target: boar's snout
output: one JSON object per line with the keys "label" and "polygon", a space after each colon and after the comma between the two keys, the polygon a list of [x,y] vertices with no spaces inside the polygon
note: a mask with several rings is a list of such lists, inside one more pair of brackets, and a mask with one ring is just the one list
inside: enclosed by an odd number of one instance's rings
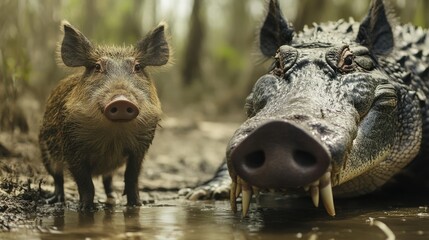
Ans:
{"label": "boar's snout", "polygon": [[232,152],[230,160],[237,174],[244,180],[252,185],[262,188],[281,188],[305,186],[319,179],[327,170],[330,164],[330,156],[329,152],[320,142],[307,131],[299,127],[292,123],[283,121],[271,121],[262,125],[256,129],[239,144]]}
{"label": "boar's snout", "polygon": [[124,96],[120,95],[115,97],[105,106],[104,110],[104,114],[106,118],[112,121],[129,121],[134,119],[138,116],[139,112],[138,108],[134,103]]}

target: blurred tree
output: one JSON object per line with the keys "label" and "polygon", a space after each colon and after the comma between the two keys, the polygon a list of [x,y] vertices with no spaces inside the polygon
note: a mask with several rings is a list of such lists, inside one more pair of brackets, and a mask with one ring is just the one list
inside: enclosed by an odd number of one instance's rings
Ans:
{"label": "blurred tree", "polygon": [[[254,65],[255,63],[252,59],[252,50],[255,40],[254,27],[257,20],[253,18],[249,10],[250,1],[246,0],[234,0],[227,3],[227,22],[229,27],[226,30],[225,39],[221,41],[215,50],[215,58],[210,60],[216,63],[215,70],[218,76],[217,85],[217,93],[214,97],[218,106],[217,114],[222,115],[226,113],[234,111],[242,106],[245,98],[248,93],[246,85],[252,84],[253,81],[251,72],[255,69]],[[225,91],[225,89],[237,89],[234,91]]]}
{"label": "blurred tree", "polygon": [[14,75],[9,73],[7,65],[4,60],[3,52],[0,49],[0,102],[2,103],[0,106],[0,131],[9,131],[13,132],[17,128],[22,132],[27,133],[29,129],[27,121],[25,116],[20,106],[17,105],[18,91],[16,84],[16,80]]}
{"label": "blurred tree", "polygon": [[340,0],[335,1],[331,0],[302,0],[298,2],[297,12],[295,20],[292,22],[297,31],[302,29],[304,25],[312,26],[312,22],[318,22],[335,21],[342,18],[346,20],[351,17],[355,19],[356,21],[360,21],[364,16],[369,5],[369,0],[354,1]]}
{"label": "blurred tree", "polygon": [[396,0],[393,6],[395,11],[395,16],[398,16],[401,23],[406,23],[410,22],[414,24],[425,28],[429,27],[429,1],[425,0]]}
{"label": "blurred tree", "polygon": [[96,6],[96,1],[85,1],[84,4],[85,5],[84,9],[85,17],[84,26],[83,30],[85,35],[89,36],[93,36],[95,32],[96,26],[99,21],[99,15],[98,10]]}
{"label": "blurred tree", "polygon": [[[171,43],[175,53],[175,65],[156,76],[158,88],[162,91],[163,105],[172,110],[179,109],[178,101],[182,101],[186,104],[191,103],[195,112],[203,112],[204,116],[211,117],[236,112],[240,113],[244,99],[259,76],[266,72],[268,67],[255,64],[255,59],[259,60],[254,44],[258,26],[263,17],[266,0],[221,0],[215,1],[193,0],[96,0],[92,1],[76,0],[54,0],[32,1],[0,0],[0,108],[6,106],[12,109],[18,109],[21,96],[35,95],[43,105],[50,90],[68,71],[57,66],[56,45],[61,38],[59,24],[62,19],[67,19],[95,43],[118,44],[133,44],[162,19],[169,21],[172,37]],[[304,24],[310,25],[314,22],[318,22],[352,17],[358,21],[365,16],[370,0],[355,1],[343,0],[279,0],[289,19],[299,31]],[[410,22],[423,27],[429,27],[428,0],[387,0],[393,7],[400,24]],[[10,122],[13,115],[9,110],[0,116]],[[24,108],[22,112],[26,115],[31,112]]]}
{"label": "blurred tree", "polygon": [[312,22],[319,21],[325,13],[327,2],[326,0],[316,0],[318,1],[310,0],[302,0],[300,1],[299,2],[297,12],[295,20],[293,22],[293,26],[297,29],[295,30],[300,30],[305,25],[311,25]]}
{"label": "blurred tree", "polygon": [[0,72],[0,102],[5,103],[0,106],[0,130],[14,130],[16,126],[24,132],[28,131],[28,127],[25,116],[30,114],[26,110],[22,110],[20,105],[18,105],[19,97],[23,91],[40,96],[45,95],[46,87],[51,82],[55,81],[58,74],[55,62],[55,41],[58,29],[58,19],[55,19],[56,13],[61,6],[57,1],[32,2],[22,1],[5,0],[0,2],[0,67],[2,68]]}
{"label": "blurred tree", "polygon": [[[133,0],[131,6],[130,10],[131,14],[126,11],[123,11],[122,22],[127,24],[122,24],[118,30],[118,33],[123,36],[126,36],[126,39],[121,39],[128,44],[133,44],[143,37],[146,33],[142,31],[141,17],[142,13],[142,7],[145,1],[137,0]],[[152,13],[155,19],[156,17],[156,1],[153,1],[152,8]],[[152,24],[156,26],[156,23]]]}
{"label": "blurred tree", "polygon": [[194,0],[193,7],[190,18],[190,27],[185,48],[184,56],[182,66],[182,80],[185,86],[189,86],[195,79],[201,76],[201,66],[200,61],[203,45],[205,34],[205,30],[203,17],[204,1],[202,0]]}
{"label": "blurred tree", "polygon": [[416,14],[415,14],[413,19],[410,20],[423,27],[428,27],[429,25],[429,2],[426,0],[419,0],[416,5],[417,5],[417,9]]}

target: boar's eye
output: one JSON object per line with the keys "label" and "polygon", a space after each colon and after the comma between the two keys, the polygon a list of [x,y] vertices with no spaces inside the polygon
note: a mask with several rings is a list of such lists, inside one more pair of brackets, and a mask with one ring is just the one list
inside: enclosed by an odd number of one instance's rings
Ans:
{"label": "boar's eye", "polygon": [[96,72],[102,72],[103,70],[101,65],[98,61],[96,64],[95,62],[94,68]]}
{"label": "boar's eye", "polygon": [[134,66],[134,72],[137,73],[141,72],[142,71],[142,67],[140,63],[136,63]]}

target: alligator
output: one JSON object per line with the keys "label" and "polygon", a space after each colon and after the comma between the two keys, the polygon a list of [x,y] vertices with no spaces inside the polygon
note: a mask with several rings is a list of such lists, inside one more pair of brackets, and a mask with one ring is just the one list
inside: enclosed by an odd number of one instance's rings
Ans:
{"label": "alligator", "polygon": [[263,55],[274,62],[269,71],[257,80],[245,103],[247,119],[233,135],[227,147],[226,160],[219,168],[214,178],[189,191],[181,191],[190,199],[215,198],[229,195],[232,210],[237,211],[237,198],[241,195],[241,209],[244,217],[248,212],[251,198],[266,190],[310,195],[316,208],[322,201],[328,214],[335,216],[334,197],[352,197],[371,193],[385,186],[403,181],[418,189],[429,189],[429,158],[427,160],[429,145],[429,31],[409,24],[402,25],[395,23],[388,4],[381,0],[372,0],[367,14],[361,22],[356,22],[352,19],[316,24],[296,33],[292,26],[283,16],[277,0],[269,0],[267,14],[260,30],[258,45]]}

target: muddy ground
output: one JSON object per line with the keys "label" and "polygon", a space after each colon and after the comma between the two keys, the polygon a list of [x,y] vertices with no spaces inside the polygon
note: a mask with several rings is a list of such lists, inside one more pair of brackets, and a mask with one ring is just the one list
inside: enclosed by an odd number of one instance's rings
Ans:
{"label": "muddy ground", "polygon": [[[223,123],[194,120],[185,118],[177,118],[165,116],[161,123],[162,127],[158,129],[152,145],[145,159],[140,177],[141,198],[144,203],[153,203],[162,200],[178,198],[178,190],[185,187],[194,186],[209,179],[221,162],[224,155],[226,144],[239,123]],[[48,205],[43,203],[43,197],[54,190],[53,180],[45,170],[41,162],[40,152],[38,148],[37,131],[41,116],[32,116],[29,122],[30,132],[21,134],[20,130],[0,132],[0,231],[8,231],[24,227],[33,228],[35,219],[54,214],[64,208],[76,208],[78,200],[78,194],[76,185],[69,175],[65,177],[65,185],[66,204]],[[121,195],[124,185],[123,179],[124,167],[117,171],[114,177],[114,190],[118,199],[118,204],[126,204],[125,198]],[[100,176],[99,178],[94,178],[95,190],[95,201],[102,203],[105,197]],[[98,204],[101,209],[104,204]]]}

